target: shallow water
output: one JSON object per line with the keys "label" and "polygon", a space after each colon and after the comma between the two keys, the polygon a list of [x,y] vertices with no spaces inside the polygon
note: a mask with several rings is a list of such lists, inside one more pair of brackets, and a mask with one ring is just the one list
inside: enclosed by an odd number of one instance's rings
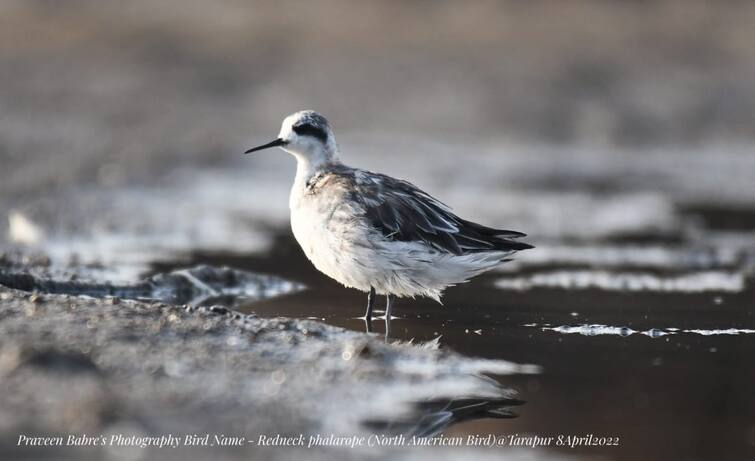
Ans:
{"label": "shallow water", "polygon": [[[445,434],[587,435],[620,437],[620,447],[558,448],[563,451],[619,459],[743,459],[755,453],[755,397],[752,393],[755,371],[750,358],[755,351],[753,290],[750,286],[739,292],[713,291],[697,292],[613,291],[590,288],[574,290],[538,286],[524,291],[498,288],[496,282],[502,274],[488,274],[446,291],[443,307],[427,299],[397,301],[391,333],[396,339],[425,341],[440,336],[441,345],[468,355],[542,365],[543,374],[500,378],[503,383],[517,388],[528,403],[519,409],[520,418],[503,420],[485,419],[453,425]],[[285,233],[277,237],[270,253],[259,256],[197,253],[192,256],[192,263],[223,265],[280,276],[307,285],[306,290],[268,300],[242,303],[236,308],[262,316],[280,316],[318,319],[337,326],[364,331],[362,316],[366,297],[357,291],[346,289],[317,272],[304,257],[293,239]],[[372,321],[376,335],[384,332],[383,320]],[[155,272],[174,268],[171,262],[154,265]]]}

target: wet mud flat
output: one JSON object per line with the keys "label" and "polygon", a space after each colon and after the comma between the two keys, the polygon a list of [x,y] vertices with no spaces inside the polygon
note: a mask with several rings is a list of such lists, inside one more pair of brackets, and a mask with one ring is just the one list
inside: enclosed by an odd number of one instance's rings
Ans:
{"label": "wet mud flat", "polygon": [[[615,250],[603,254],[586,248],[591,264],[564,261],[564,254],[553,246],[548,264],[535,257],[515,268],[489,274],[447,291],[443,306],[427,300],[401,300],[396,307],[391,346],[382,340],[383,321],[373,320],[376,335],[364,335],[363,295],[341,287],[312,269],[287,231],[274,233],[272,249],[260,254],[197,252],[180,261],[154,262],[141,283],[100,285],[69,276],[67,281],[52,283],[54,268],[8,257],[1,283],[25,290],[3,290],[4,355],[9,395],[24,396],[21,382],[39,382],[38,392],[52,395],[31,413],[53,428],[62,421],[80,430],[128,431],[145,434],[167,432],[199,410],[203,416],[192,430],[242,434],[288,431],[353,433],[458,436],[493,434],[511,437],[619,437],[620,447],[553,447],[506,454],[546,458],[577,455],[586,458],[632,459],[654,446],[653,459],[717,456],[723,443],[729,460],[752,453],[752,419],[755,403],[750,391],[755,375],[749,359],[755,351],[752,280],[740,265],[747,261],[747,251],[732,258],[688,257],[683,268],[674,252],[638,263],[627,261]],[[74,417],[49,387],[81,376],[97,381],[95,402],[78,402]],[[332,369],[319,383],[309,373],[321,368]],[[128,377],[127,391],[110,381]],[[239,455],[238,448],[225,448],[230,460]],[[431,456],[413,449],[401,456]],[[290,383],[303,379],[309,383],[304,390]],[[353,451],[337,452],[331,456],[360,456]],[[479,372],[498,377],[495,381],[479,378]],[[199,400],[187,407],[173,403]],[[459,393],[461,382],[470,389]]]}
{"label": "wet mud flat", "polygon": [[[397,432],[469,436],[474,434],[621,437],[620,447],[506,447],[509,457],[604,459],[747,459],[754,449],[751,357],[754,351],[753,290],[755,236],[750,225],[755,195],[751,179],[755,158],[749,150],[619,151],[564,150],[539,146],[426,144],[416,138],[397,147],[366,138],[343,136],[353,163],[411,180],[448,203],[461,215],[495,226],[526,231],[537,248],[520,254],[499,270],[446,291],[443,307],[429,300],[400,300],[396,306],[391,345],[384,342],[382,321],[374,321],[375,335],[364,335],[364,295],[344,288],[316,272],[287,230],[286,197],[294,169],[288,157],[259,157],[227,167],[179,169],[153,183],[109,188],[93,185],[69,189],[50,197],[0,201],[0,208],[10,217],[2,266],[5,294],[0,322],[11,375],[25,368],[41,374],[38,394],[53,393],[65,379],[39,366],[51,360],[33,358],[38,344],[64,355],[62,362],[76,369],[95,369],[108,383],[104,415],[89,427],[111,430],[126,418],[129,431],[153,435],[174,427],[246,435],[274,431],[391,434]],[[13,415],[2,434],[17,434],[24,426],[43,431],[68,430],[69,420],[19,419],[30,399],[2,405]],[[406,450],[387,456],[469,458],[466,450]],[[383,456],[383,452],[325,451],[306,454],[339,458]],[[229,459],[245,458],[260,447],[221,451]],[[6,396],[25,395],[19,381],[8,380]],[[411,151],[433,150],[432,166]],[[471,450],[475,456],[500,456],[500,450]],[[124,365],[102,351],[111,344]],[[462,154],[475,171],[457,167]],[[270,456],[290,457],[290,452],[272,450]],[[185,457],[177,451],[158,454]]]}
{"label": "wet mud flat", "polygon": [[[345,449],[268,448],[245,442],[241,445],[159,449],[76,447],[58,451],[53,447],[17,447],[18,434],[62,436],[69,434],[145,436],[200,434],[257,441],[260,435],[308,436],[339,434],[364,437],[400,435],[422,437],[435,436],[454,423],[479,418],[514,418],[514,409],[523,404],[515,391],[482,374],[504,375],[537,373],[538,368],[500,360],[472,359],[439,347],[437,341],[385,343],[382,337],[366,335],[314,321],[258,316],[216,304],[226,296],[248,301],[297,291],[300,287],[270,276],[259,277],[242,271],[203,266],[156,276],[129,286],[99,286],[74,280],[53,282],[43,265],[28,271],[33,261],[16,261],[16,255],[5,255],[1,290],[0,338],[0,407],[7,416],[1,430],[3,457],[33,459],[179,459],[200,454],[226,460],[262,456],[273,459],[290,459],[295,452],[317,459],[351,459],[355,457],[398,454],[410,460],[444,455],[435,449],[388,447]],[[147,299],[167,292],[189,294],[193,303],[182,305]],[[198,306],[196,294],[210,290],[221,292],[210,307]],[[224,284],[235,288],[233,295],[224,290]],[[70,290],[75,294],[41,293]],[[13,284],[27,291],[6,287]],[[20,266],[28,269],[18,276]]]}

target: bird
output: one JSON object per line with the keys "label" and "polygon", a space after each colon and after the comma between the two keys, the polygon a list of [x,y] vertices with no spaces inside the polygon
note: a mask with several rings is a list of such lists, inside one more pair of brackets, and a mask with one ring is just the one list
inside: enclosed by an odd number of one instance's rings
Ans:
{"label": "bird", "polygon": [[393,304],[396,298],[424,296],[439,302],[445,288],[464,282],[509,260],[515,252],[535,247],[516,240],[527,235],[520,232],[492,228],[463,219],[452,212],[451,208],[410,182],[386,175],[348,166],[342,162],[332,126],[324,116],[312,110],[301,110],[284,118],[277,138],[265,144],[246,150],[246,154],[277,147],[294,156],[297,162],[296,173],[289,199],[291,230],[306,256],[319,271],[345,286],[367,293],[367,305],[364,318],[369,332],[376,296],[386,296],[386,338],[389,332]]}

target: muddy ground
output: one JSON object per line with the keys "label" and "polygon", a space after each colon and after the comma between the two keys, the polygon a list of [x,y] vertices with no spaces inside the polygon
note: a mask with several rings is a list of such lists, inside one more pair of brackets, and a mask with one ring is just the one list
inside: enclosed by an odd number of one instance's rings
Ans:
{"label": "muddy ground", "polygon": [[[325,459],[350,459],[354,456],[390,456],[391,448],[347,449],[266,448],[253,445],[185,448],[74,447],[70,448],[17,446],[19,435],[87,434],[91,436],[122,434],[129,436],[207,434],[258,440],[258,435],[341,434],[369,436],[376,430],[387,435],[402,434],[422,436],[436,434],[453,422],[478,416],[512,418],[511,407],[521,405],[514,392],[476,374],[484,371],[500,374],[537,372],[536,367],[522,367],[502,361],[472,360],[437,350],[436,344],[385,344],[381,339],[336,328],[313,321],[243,315],[220,307],[200,308],[108,298],[104,300],[64,295],[30,295],[3,288],[2,337],[0,359],[2,370],[3,456],[15,459],[53,458],[58,459],[179,459],[206,455],[219,459],[248,459],[251,455],[281,460],[305,455]],[[436,455],[418,448],[400,453],[411,460]],[[480,407],[473,412],[456,410],[453,406],[469,407],[471,400]]]}

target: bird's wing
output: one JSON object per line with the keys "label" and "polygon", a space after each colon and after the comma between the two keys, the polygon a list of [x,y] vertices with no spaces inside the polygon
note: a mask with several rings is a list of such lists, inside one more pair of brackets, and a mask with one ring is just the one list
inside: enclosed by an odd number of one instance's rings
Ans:
{"label": "bird's wing", "polygon": [[384,175],[355,169],[354,176],[353,200],[361,203],[367,220],[387,238],[398,241],[416,241],[423,242],[439,250],[459,255],[473,252],[490,251],[512,251],[533,248],[530,244],[509,240],[526,236],[519,232],[491,228],[462,219],[453,213],[448,206],[406,181],[400,180]]}

